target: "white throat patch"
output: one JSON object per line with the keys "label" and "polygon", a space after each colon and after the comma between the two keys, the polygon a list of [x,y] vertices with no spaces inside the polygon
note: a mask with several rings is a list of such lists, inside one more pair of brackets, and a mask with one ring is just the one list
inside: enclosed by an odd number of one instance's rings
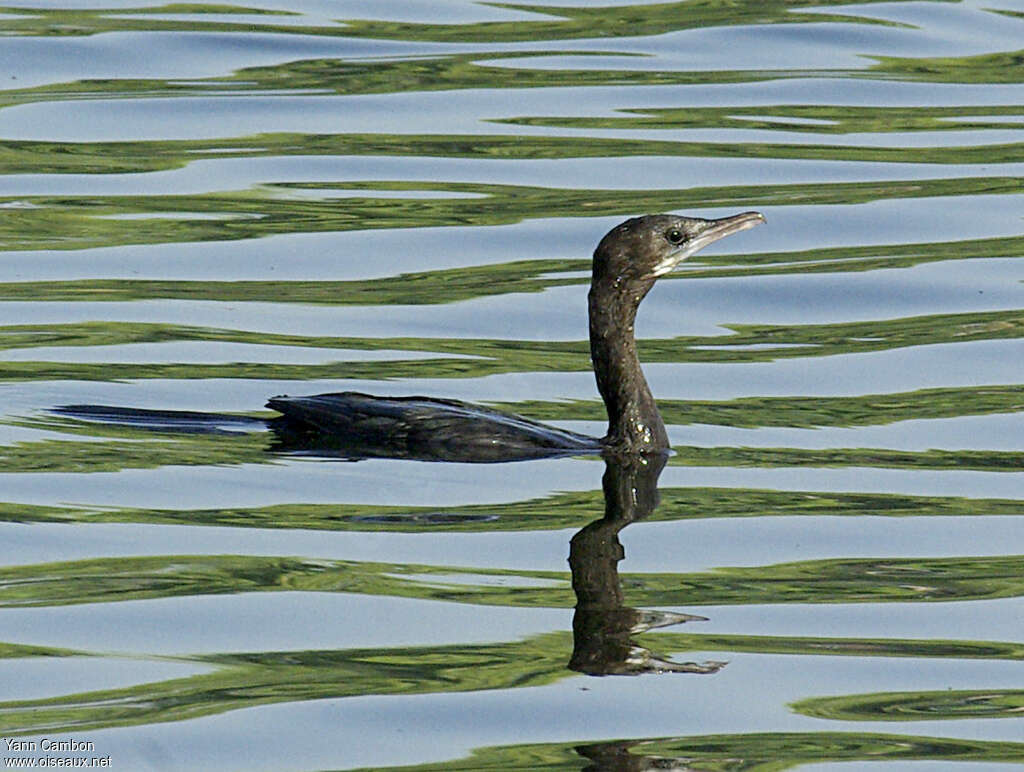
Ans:
{"label": "white throat patch", "polygon": [[694,254],[701,249],[704,245],[699,238],[686,244],[675,250],[654,266],[651,274],[655,277],[659,277],[668,273],[674,269],[678,264]]}

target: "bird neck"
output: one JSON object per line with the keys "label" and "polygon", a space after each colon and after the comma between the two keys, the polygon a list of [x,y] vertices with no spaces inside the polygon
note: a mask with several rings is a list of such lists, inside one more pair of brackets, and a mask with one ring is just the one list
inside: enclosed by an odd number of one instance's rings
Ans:
{"label": "bird neck", "polygon": [[621,281],[594,281],[589,294],[590,340],[591,356],[598,387],[608,412],[609,430],[603,441],[607,448],[644,452],[667,450],[669,443],[664,424],[642,371],[636,348],[634,326],[638,305],[651,287],[628,287]]}

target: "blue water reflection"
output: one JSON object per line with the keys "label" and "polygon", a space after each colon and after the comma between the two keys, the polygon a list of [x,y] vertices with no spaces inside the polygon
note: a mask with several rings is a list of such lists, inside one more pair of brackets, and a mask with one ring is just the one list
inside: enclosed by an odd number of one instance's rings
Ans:
{"label": "blue water reflection", "polygon": [[[1018,768],[1024,759],[1020,727],[1024,529],[1024,290],[1022,10],[1016,2],[562,3],[556,6],[358,0],[153,7],[132,0],[28,2],[4,10],[0,79],[0,609],[0,738],[89,740],[114,769],[559,769],[682,766],[695,769]],[[155,432],[52,414],[57,405],[88,404],[270,416],[268,397],[344,390],[443,397],[496,405],[572,431],[601,435],[605,417],[590,370],[585,312],[590,256],[599,237],[626,217],[657,210],[715,217],[749,209],[764,211],[769,225],[713,245],[657,284],[636,321],[641,355],[674,449],[653,493],[636,480],[605,500],[600,457],[482,466],[283,454],[258,427],[236,434]],[[589,558],[565,562],[585,532],[601,536]],[[615,522],[608,501],[640,508]],[[28,758],[4,742],[0,757]]]}

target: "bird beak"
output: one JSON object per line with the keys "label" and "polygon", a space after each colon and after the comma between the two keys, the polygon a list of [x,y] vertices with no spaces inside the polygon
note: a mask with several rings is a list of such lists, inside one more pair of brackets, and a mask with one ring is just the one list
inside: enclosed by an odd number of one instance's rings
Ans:
{"label": "bird beak", "polygon": [[717,219],[688,218],[694,225],[690,227],[691,236],[668,254],[651,270],[651,276],[655,278],[665,275],[674,269],[677,265],[708,245],[727,236],[743,231],[765,222],[764,216],[758,212],[745,212],[740,214]]}
{"label": "bird beak", "polygon": [[765,218],[760,212],[746,212],[739,214],[722,218],[701,221],[702,225],[698,232],[682,245],[678,260],[681,261],[691,256],[708,245],[723,238],[766,222]]}

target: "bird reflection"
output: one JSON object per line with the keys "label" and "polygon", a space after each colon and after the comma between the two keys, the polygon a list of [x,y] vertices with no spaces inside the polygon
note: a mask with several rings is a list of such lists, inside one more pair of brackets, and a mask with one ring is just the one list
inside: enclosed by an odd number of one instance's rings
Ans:
{"label": "bird reflection", "polygon": [[591,762],[582,772],[648,772],[652,770],[675,770],[682,772],[697,769],[686,764],[684,760],[664,755],[640,755],[630,750],[644,744],[642,741],[614,741],[610,742],[581,745],[574,748],[577,754]]}
{"label": "bird reflection", "polygon": [[603,484],[605,515],[579,531],[571,540],[569,560],[577,602],[573,620],[574,649],[568,668],[591,675],[634,675],[665,672],[714,673],[724,666],[725,662],[685,663],[673,662],[632,643],[631,636],[656,628],[692,621],[706,621],[705,617],[683,614],[636,609],[626,606],[617,567],[625,553],[617,535],[626,525],[651,514],[659,502],[657,480],[667,461],[667,454],[606,454]]}

